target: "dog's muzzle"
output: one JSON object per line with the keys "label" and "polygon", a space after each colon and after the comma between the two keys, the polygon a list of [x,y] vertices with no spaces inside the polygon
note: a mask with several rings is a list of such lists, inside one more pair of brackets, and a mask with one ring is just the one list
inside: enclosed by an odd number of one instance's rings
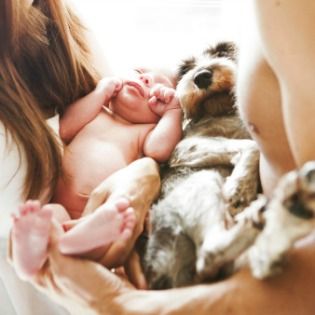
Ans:
{"label": "dog's muzzle", "polygon": [[197,87],[201,89],[207,89],[212,82],[212,79],[213,75],[212,71],[205,69],[199,70],[201,71],[196,72],[193,78],[193,80]]}

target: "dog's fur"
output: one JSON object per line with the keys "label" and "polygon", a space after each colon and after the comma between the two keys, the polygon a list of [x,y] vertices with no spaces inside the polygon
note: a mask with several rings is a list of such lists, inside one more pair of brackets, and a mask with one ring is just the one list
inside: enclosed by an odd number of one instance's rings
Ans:
{"label": "dog's fur", "polygon": [[[257,278],[262,279],[271,276],[280,272],[283,268],[287,252],[292,248],[295,242],[313,232],[315,227],[315,162],[312,161],[305,164],[301,169],[292,171],[283,176],[279,182],[270,201],[264,200],[264,207],[250,207],[246,209],[242,215],[237,221],[236,228],[243,232],[235,238],[235,242],[241,242],[244,237],[248,239],[248,235],[242,231],[244,224],[255,221],[261,228],[259,232],[252,232],[255,242],[253,246],[245,253],[246,261],[249,261],[252,273]],[[253,224],[251,230],[255,230]],[[255,239],[255,233],[257,233],[257,239]]]}
{"label": "dog's fur", "polygon": [[314,231],[315,225],[315,162],[309,162],[300,169],[288,173],[281,179],[270,200],[262,196],[251,202],[256,196],[258,181],[258,151],[254,142],[250,139],[239,118],[235,107],[234,86],[236,64],[235,55],[235,46],[230,43],[222,43],[207,50],[200,59],[193,58],[184,62],[180,69],[177,90],[185,116],[184,125],[184,138],[177,146],[168,164],[163,172],[162,195],[151,211],[152,232],[146,244],[142,262],[150,287],[156,289],[183,286],[226,275],[234,271],[244,263],[249,264],[255,277],[262,279],[278,273],[282,268],[285,255],[297,240]]}
{"label": "dog's fur", "polygon": [[274,275],[282,271],[287,253],[293,246],[295,242],[313,232],[315,227],[315,162],[312,161],[305,164],[301,169],[292,171],[283,176],[279,182],[270,200],[261,196],[242,212],[235,217],[234,226],[223,234],[217,242],[217,246],[220,250],[214,260],[220,260],[222,255],[235,261],[234,268],[245,264],[249,264],[253,275],[260,280]]}
{"label": "dog's fur", "polygon": [[216,239],[227,227],[232,220],[230,216],[240,211],[256,198],[258,182],[258,151],[255,143],[251,140],[236,111],[234,90],[236,69],[236,49],[232,43],[221,43],[206,50],[200,58],[192,58],[183,62],[179,69],[177,91],[184,114],[184,138],[176,147],[168,164],[162,172],[162,186],[161,197],[151,210],[152,231],[145,248],[145,252],[142,263],[150,288],[159,289],[182,286],[217,277],[224,266],[232,260],[223,254],[220,259],[212,259],[217,256]]}

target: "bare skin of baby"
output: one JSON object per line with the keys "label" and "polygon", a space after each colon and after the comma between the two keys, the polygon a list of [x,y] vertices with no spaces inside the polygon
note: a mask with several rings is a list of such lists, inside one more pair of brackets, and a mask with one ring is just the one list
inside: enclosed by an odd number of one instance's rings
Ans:
{"label": "bare skin of baby", "polygon": [[[131,237],[137,218],[137,213],[131,206],[129,200],[122,196],[115,196],[91,214],[81,217],[89,195],[101,182],[115,172],[144,156],[150,157],[159,162],[167,160],[181,136],[181,110],[171,80],[164,74],[137,69],[134,74],[126,79],[108,78],[101,80],[94,91],[70,105],[60,121],[60,136],[66,144],[64,151],[63,164],[64,175],[60,178],[52,204],[41,206],[38,201],[28,201],[20,207],[19,212],[14,218],[12,237],[15,244],[13,255],[17,263],[19,274],[22,278],[29,278],[38,272],[46,260],[51,225],[54,220],[63,225],[66,232],[60,240],[59,247],[63,254],[73,254],[95,259],[101,256],[112,243],[118,239],[126,239]],[[68,223],[70,219],[78,219],[74,226]]]}

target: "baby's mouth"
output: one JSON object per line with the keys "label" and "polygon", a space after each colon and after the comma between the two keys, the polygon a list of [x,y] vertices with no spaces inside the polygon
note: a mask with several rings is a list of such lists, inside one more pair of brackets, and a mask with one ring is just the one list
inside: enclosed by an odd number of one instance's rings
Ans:
{"label": "baby's mouth", "polygon": [[128,81],[124,83],[127,85],[133,87],[138,91],[140,95],[144,98],[145,96],[144,90],[141,85],[136,82],[132,81]]}

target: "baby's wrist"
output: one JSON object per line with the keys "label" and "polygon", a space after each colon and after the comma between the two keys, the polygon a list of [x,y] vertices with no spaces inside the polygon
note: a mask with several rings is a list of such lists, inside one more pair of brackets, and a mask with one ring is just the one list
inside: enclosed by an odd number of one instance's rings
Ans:
{"label": "baby's wrist", "polygon": [[181,111],[181,108],[179,102],[171,102],[170,104],[166,105],[165,110],[165,112],[171,110],[177,110]]}

